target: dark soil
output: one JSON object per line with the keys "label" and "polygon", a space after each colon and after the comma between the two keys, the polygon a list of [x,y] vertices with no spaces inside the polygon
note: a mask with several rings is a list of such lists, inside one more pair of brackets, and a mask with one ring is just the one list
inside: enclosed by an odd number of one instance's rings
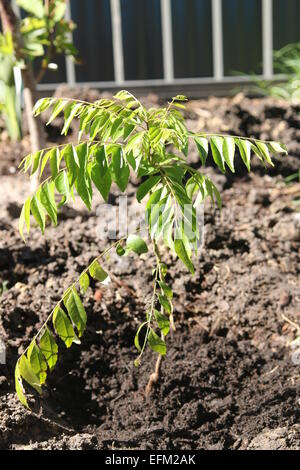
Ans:
{"label": "dark soil", "polygon": [[[159,382],[149,397],[145,399],[144,390],[156,359],[154,354],[147,350],[140,368],[136,369],[133,364],[136,355],[133,340],[137,327],[144,317],[146,304],[151,291],[151,256],[120,258],[112,255],[107,265],[116,278],[107,288],[94,283],[84,299],[88,315],[88,326],[81,343],[67,350],[61,345],[58,364],[50,377],[42,398],[32,397],[33,413],[24,410],[15,396],[13,378],[15,362],[64,290],[85,266],[107,246],[107,237],[101,230],[104,220],[96,215],[99,199],[90,215],[77,201],[70,209],[63,208],[58,228],[48,227],[44,237],[34,228],[25,247],[17,232],[17,220],[21,203],[29,189],[25,177],[9,175],[26,143],[8,148],[8,143],[0,143],[1,175],[0,230],[0,286],[7,280],[9,289],[0,297],[0,336],[6,345],[7,365],[0,365],[0,448],[21,449],[300,449],[299,398],[300,373],[291,343],[297,336],[297,330],[289,321],[300,324],[299,251],[299,219],[295,210],[293,189],[283,183],[283,176],[299,168],[300,126],[299,109],[273,100],[252,100],[239,96],[234,99],[215,99],[190,103],[188,108],[189,126],[195,130],[205,127],[209,131],[219,131],[281,140],[290,147],[291,156],[278,163],[269,177],[257,163],[254,173],[248,176],[241,169],[234,178],[220,175],[212,168],[207,169],[222,191],[224,208],[221,214],[208,203],[205,210],[205,245],[195,261],[197,271],[193,277],[165,251],[163,255],[169,270],[169,280],[174,290],[176,330],[167,340],[168,350]],[[196,152],[191,148],[189,160],[197,166]],[[131,203],[135,208],[133,183],[129,189]],[[115,190],[112,202],[117,203],[119,194]]]}

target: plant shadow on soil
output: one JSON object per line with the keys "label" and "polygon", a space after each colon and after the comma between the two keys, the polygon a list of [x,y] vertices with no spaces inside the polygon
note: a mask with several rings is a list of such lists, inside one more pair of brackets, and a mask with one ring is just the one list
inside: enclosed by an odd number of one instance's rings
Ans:
{"label": "plant shadow on soil", "polygon": [[[189,111],[191,124],[197,126],[197,109],[218,110],[221,123],[226,116],[228,125],[234,134],[243,131],[258,137],[275,139],[273,132],[276,128],[280,137],[282,119],[286,126],[285,131],[295,150],[285,163],[277,164],[270,179],[257,164],[254,174],[249,176],[225,177],[208,168],[223,194],[224,207],[222,213],[207,205],[205,217],[205,245],[196,259],[196,275],[192,278],[180,263],[163,250],[163,257],[169,269],[169,281],[173,285],[176,329],[167,339],[168,352],[163,364],[161,379],[148,398],[144,397],[144,389],[155,362],[155,355],[147,350],[140,368],[136,369],[133,364],[136,354],[132,340],[143,317],[151,289],[152,257],[119,259],[112,255],[109,266],[122,284],[112,282],[107,288],[93,282],[84,300],[88,315],[87,329],[80,345],[74,345],[68,350],[61,344],[58,364],[50,376],[42,399],[34,397],[33,413],[25,412],[14,395],[13,372],[17,356],[26,346],[64,290],[92,258],[105,248],[107,240],[97,238],[96,229],[98,223],[95,213],[88,214],[76,208],[64,209],[57,228],[49,227],[44,238],[34,229],[25,248],[16,231],[15,211],[2,200],[0,205],[6,214],[1,222],[0,281],[8,280],[10,289],[0,297],[0,334],[7,347],[7,364],[0,367],[0,448],[61,449],[118,448],[137,449],[299,449],[299,367],[292,362],[289,344],[295,337],[295,330],[283,320],[282,314],[299,323],[299,238],[292,197],[283,191],[282,175],[299,167],[298,115],[285,104],[282,108],[273,100],[245,100],[234,105],[231,99],[213,99],[203,102],[193,102]],[[191,149],[189,157],[196,166],[196,151]],[[200,115],[200,124],[210,130],[210,117],[203,123]],[[270,130],[265,128],[265,120],[270,120]],[[221,127],[211,129],[216,132],[225,130]],[[12,181],[12,189],[18,180],[16,176]]]}

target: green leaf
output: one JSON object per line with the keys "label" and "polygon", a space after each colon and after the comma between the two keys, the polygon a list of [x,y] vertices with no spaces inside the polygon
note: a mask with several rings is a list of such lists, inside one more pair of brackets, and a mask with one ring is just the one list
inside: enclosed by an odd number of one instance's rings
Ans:
{"label": "green leaf", "polygon": [[240,153],[240,155],[248,171],[250,172],[250,168],[251,162],[250,164],[251,156],[251,144],[249,141],[241,139],[236,139],[236,142],[238,146]]}
{"label": "green leaf", "polygon": [[68,102],[69,101],[64,100],[60,100],[54,105],[52,113],[46,125],[48,125],[62,112],[64,108]]}
{"label": "green leaf", "polygon": [[78,294],[75,288],[73,288],[64,299],[64,302],[70,317],[73,322],[77,328],[79,337],[81,337],[85,329],[87,320],[87,316],[85,310]]}
{"label": "green leaf", "polygon": [[42,19],[45,13],[43,2],[42,0],[17,0],[17,4],[26,11],[35,17]]}
{"label": "green leaf", "polygon": [[90,282],[88,274],[85,272],[83,273],[82,273],[79,279],[80,289],[82,295],[84,295],[86,292],[89,286]]}
{"label": "green leaf", "polygon": [[216,199],[219,210],[223,209],[222,208],[222,202],[220,194],[217,188],[211,180],[207,178],[206,181],[206,188],[209,195],[213,203],[214,203],[214,198]]}
{"label": "green leaf", "polygon": [[160,304],[167,313],[170,314],[172,313],[172,307],[167,297],[163,295],[159,294],[158,295],[158,299]]}
{"label": "green leaf", "polygon": [[154,312],[157,323],[160,329],[164,335],[165,336],[167,335],[170,329],[170,322],[168,318],[160,312],[159,311],[155,309]]}
{"label": "green leaf", "polygon": [[169,299],[172,299],[173,297],[173,292],[171,288],[164,282],[163,281],[159,281],[159,284],[166,297]]}
{"label": "green leaf", "polygon": [[30,227],[30,214],[31,198],[29,197],[25,202],[22,208],[19,220],[19,231],[22,238],[25,243],[25,239],[23,231],[24,225],[25,224],[26,225],[27,233],[29,233]]}
{"label": "green leaf", "polygon": [[68,108],[65,111],[65,121],[61,134],[67,135],[68,131],[72,121],[82,106],[82,104],[80,103],[72,103],[74,104],[70,104]]}
{"label": "green leaf", "polygon": [[139,327],[135,336],[134,341],[135,347],[139,350],[137,351],[141,352],[141,347],[139,341],[139,336],[142,328],[146,325],[147,325],[147,322],[143,322],[145,323],[142,323]]}
{"label": "green leaf", "polygon": [[59,173],[55,179],[55,186],[59,194],[60,193],[63,197],[63,198],[60,204],[61,205],[68,202],[70,197],[70,190],[69,181],[67,175],[65,171],[63,171]]}
{"label": "green leaf", "polygon": [[41,177],[43,173],[47,163],[50,157],[51,153],[51,151],[48,151],[42,158],[41,162],[40,175]]}
{"label": "green leaf", "polygon": [[88,151],[88,146],[86,143],[80,145],[76,147],[76,151],[78,156],[80,166],[78,172],[77,178],[75,182],[75,185],[77,192],[88,209],[91,210],[92,192],[90,178],[86,170],[87,169]]}
{"label": "green leaf", "polygon": [[137,200],[140,202],[149,192],[153,187],[157,185],[161,178],[160,176],[151,176],[140,185],[137,191],[136,196]]}
{"label": "green leaf", "polygon": [[132,151],[136,154],[140,152],[140,145],[143,139],[143,137],[145,133],[145,131],[141,131],[141,132],[136,133],[129,139],[127,144],[125,148],[125,152],[126,154]]}
{"label": "green leaf", "polygon": [[210,141],[212,152],[213,158],[215,162],[219,168],[223,173],[225,172],[225,168],[223,152],[223,143],[224,139],[221,137],[212,137]]}
{"label": "green leaf", "polygon": [[55,226],[57,225],[57,209],[54,195],[55,185],[53,181],[43,185],[41,188],[40,195],[40,200],[43,206],[47,212],[52,221]]}
{"label": "green leaf", "polygon": [[67,349],[71,346],[75,336],[74,330],[70,321],[68,317],[61,307],[57,306],[53,313],[53,325],[55,329],[56,332],[66,345]]}
{"label": "green leaf", "polygon": [[107,201],[112,182],[111,175],[107,163],[105,152],[105,147],[98,147],[95,152],[95,162],[91,170],[91,177],[93,182],[105,201]]}
{"label": "green leaf", "polygon": [[180,238],[175,238],[174,243],[174,245],[175,251],[177,255],[189,270],[193,275],[195,272],[194,266],[189,256],[185,245],[182,239]]}
{"label": "green leaf", "polygon": [[119,129],[123,121],[123,118],[121,117],[117,117],[113,122],[111,129],[111,134],[110,134],[112,141],[115,141],[116,138],[118,138],[118,133],[119,135],[120,131]]}
{"label": "green leaf", "polygon": [[266,144],[262,142],[257,141],[255,142],[264,160],[272,166],[274,167],[274,163],[272,162],[268,147]]}
{"label": "green leaf", "polygon": [[130,173],[130,171],[127,163],[124,157],[122,149],[120,147],[116,147],[112,155],[112,167],[115,181],[118,186],[122,192],[124,192],[128,184]]}
{"label": "green leaf", "polygon": [[31,175],[33,175],[38,169],[40,162],[40,160],[43,154],[43,150],[41,150],[32,155],[32,166]]}
{"label": "green leaf", "polygon": [[129,136],[134,129],[135,129],[135,125],[133,124],[128,123],[124,123],[123,140],[126,141]]}
{"label": "green leaf", "polygon": [[174,101],[188,101],[188,98],[186,96],[182,95],[177,95],[171,99]]}
{"label": "green leaf", "polygon": [[72,187],[77,177],[79,169],[79,165],[80,167],[78,156],[76,150],[74,146],[70,144],[68,144],[63,150],[61,153],[61,157],[64,158],[68,172],[69,178],[69,183],[71,187]]}
{"label": "green leaf", "polygon": [[44,234],[45,226],[45,215],[43,207],[36,194],[36,196],[32,196],[30,207],[32,213],[35,219],[43,234]]}
{"label": "green leaf", "polygon": [[128,236],[125,249],[127,253],[131,251],[132,251],[139,255],[148,252],[148,248],[145,242],[140,236],[133,234],[132,234]]}
{"label": "green leaf", "polygon": [[92,277],[97,280],[101,282],[103,282],[108,276],[107,272],[102,268],[97,260],[94,260],[89,269],[89,272]]}
{"label": "green leaf", "polygon": [[225,161],[228,166],[233,173],[235,172],[234,165],[235,147],[235,143],[234,138],[230,137],[224,137],[223,146],[223,153]]}
{"label": "green leaf", "polygon": [[50,98],[46,97],[47,98],[42,98],[37,101],[33,108],[33,115],[36,116],[45,110],[52,104],[53,100],[54,99]]}
{"label": "green leaf", "polygon": [[20,357],[19,362],[19,366],[20,374],[25,381],[31,386],[40,394],[42,393],[41,387],[39,379],[35,373],[34,372],[27,357],[24,354]]}
{"label": "green leaf", "polygon": [[41,351],[37,345],[35,339],[30,345],[28,349],[27,356],[28,360],[33,371],[36,375],[38,378],[41,385],[45,383],[47,375],[46,370],[47,372],[47,364]]}
{"label": "green leaf", "polygon": [[203,167],[205,166],[208,153],[208,141],[206,138],[202,137],[195,137],[194,139],[198,150],[201,162]]}
{"label": "green leaf", "polygon": [[288,153],[286,148],[283,144],[273,141],[271,142],[269,142],[268,146],[273,153],[276,154],[282,154],[280,153],[286,154]]}
{"label": "green leaf", "polygon": [[55,178],[57,175],[59,171],[59,159],[60,155],[59,150],[58,148],[54,148],[49,151],[49,161],[51,172],[52,177]]}
{"label": "green leaf", "polygon": [[49,368],[51,370],[55,365],[57,361],[57,357],[58,347],[50,330],[46,327],[44,332],[41,338],[40,337],[39,345],[40,349],[46,360]]}
{"label": "green leaf", "polygon": [[29,408],[27,400],[25,394],[24,390],[21,376],[19,366],[19,361],[18,361],[15,368],[15,387],[17,395],[21,403],[27,408]]}
{"label": "green leaf", "polygon": [[152,350],[160,354],[161,355],[165,355],[166,353],[166,345],[164,341],[156,334],[152,328],[151,327],[148,337],[148,343]]}

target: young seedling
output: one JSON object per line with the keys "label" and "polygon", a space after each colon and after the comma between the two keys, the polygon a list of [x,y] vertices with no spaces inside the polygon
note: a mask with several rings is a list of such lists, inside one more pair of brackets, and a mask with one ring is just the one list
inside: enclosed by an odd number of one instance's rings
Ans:
{"label": "young seedling", "polygon": [[141,180],[135,196],[139,202],[147,198],[146,206],[148,241],[144,240],[138,232],[116,241],[94,260],[65,292],[17,362],[15,372],[17,394],[24,406],[29,407],[22,381],[23,379],[40,394],[48,374],[56,364],[58,355],[58,338],[69,347],[81,337],[86,327],[87,317],[81,298],[88,289],[91,277],[103,283],[109,275],[101,263],[108,252],[114,249],[119,256],[132,252],[138,255],[148,252],[149,248],[153,251],[155,260],[153,268],[153,290],[150,303],[145,313],[145,319],[138,328],[134,341],[139,354],[134,364],[139,365],[147,345],[158,354],[155,370],[150,378],[146,392],[150,392],[153,385],[158,379],[162,359],[166,352],[166,338],[170,328],[174,329],[172,291],[166,280],[166,266],[163,262],[159,245],[164,245],[178,257],[193,275],[194,271],[192,252],[196,252],[200,236],[196,213],[198,205],[209,197],[221,207],[221,199],[218,191],[211,179],[189,165],[187,161],[189,141],[195,141],[203,168],[205,166],[210,146],[214,163],[224,173],[227,167],[234,173],[234,154],[238,152],[249,172],[252,152],[264,163],[273,165],[270,154],[286,154],[286,149],[278,143],[247,138],[203,133],[196,134],[187,130],[182,111],[186,97],[179,95],[173,98],[167,107],[146,109],[137,98],[127,91],[120,91],[111,99],[101,99],[93,103],[69,99],[44,98],[38,101],[33,114],[38,115],[50,107],[52,111],[48,124],[60,114],[64,114],[62,133],[66,135],[73,119],[79,119],[79,131],[78,142],[45,149],[25,157],[20,165],[25,172],[42,175],[48,163],[51,174],[25,202],[21,214],[19,224],[20,234],[24,240],[24,227],[29,234],[31,213],[44,234],[47,216],[56,226],[59,206],[66,204],[76,191],[88,209],[92,206],[93,190],[99,191],[106,201],[113,181],[123,193],[128,185],[131,168]]}

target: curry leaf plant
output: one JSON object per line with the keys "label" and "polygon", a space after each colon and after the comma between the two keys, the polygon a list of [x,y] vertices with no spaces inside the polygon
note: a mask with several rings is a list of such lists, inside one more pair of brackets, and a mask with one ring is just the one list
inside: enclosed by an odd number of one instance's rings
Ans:
{"label": "curry leaf plant", "polygon": [[[106,201],[113,181],[123,193],[128,185],[130,171],[135,172],[141,181],[136,193],[137,200],[145,205],[148,236],[145,241],[139,233],[134,233],[114,242],[88,266],[65,292],[29,345],[17,362],[15,372],[17,394],[23,404],[28,407],[28,403],[23,385],[23,379],[41,395],[47,376],[55,366],[60,350],[57,343],[64,343],[67,348],[78,342],[86,327],[87,315],[82,301],[92,278],[102,283],[107,281],[108,273],[102,262],[108,252],[114,249],[120,257],[130,252],[140,255],[152,250],[154,255],[152,298],[133,341],[138,351],[135,365],[139,366],[145,348],[149,346],[158,356],[155,371],[150,378],[148,390],[157,379],[160,363],[166,352],[166,337],[173,326],[173,292],[166,280],[167,267],[162,260],[159,245],[164,245],[177,256],[191,273],[195,272],[192,255],[197,249],[199,230],[196,222],[196,209],[208,196],[221,208],[221,200],[218,190],[211,179],[189,165],[187,159],[190,142],[195,141],[201,163],[204,168],[210,148],[215,165],[224,173],[227,167],[234,173],[235,156],[239,154],[249,172],[253,153],[264,164],[272,165],[271,154],[285,154],[286,150],[280,143],[261,141],[250,138],[191,132],[187,129],[182,111],[187,97],[180,95],[173,98],[166,107],[146,109],[130,92],[122,90],[111,99],[101,99],[93,103],[70,99],[43,98],[35,105],[34,114],[38,115],[51,107],[50,124],[60,113],[65,117],[61,133],[66,135],[73,119],[79,120],[78,141],[43,150],[26,156],[20,165],[24,172],[39,173],[41,178],[47,166],[50,174],[24,203],[20,217],[19,228],[23,240],[30,229],[31,215],[44,234],[48,218],[55,226],[58,221],[58,207],[67,204],[76,192],[90,211],[94,192],[98,191]],[[184,214],[185,207],[189,207],[189,218]]]}

